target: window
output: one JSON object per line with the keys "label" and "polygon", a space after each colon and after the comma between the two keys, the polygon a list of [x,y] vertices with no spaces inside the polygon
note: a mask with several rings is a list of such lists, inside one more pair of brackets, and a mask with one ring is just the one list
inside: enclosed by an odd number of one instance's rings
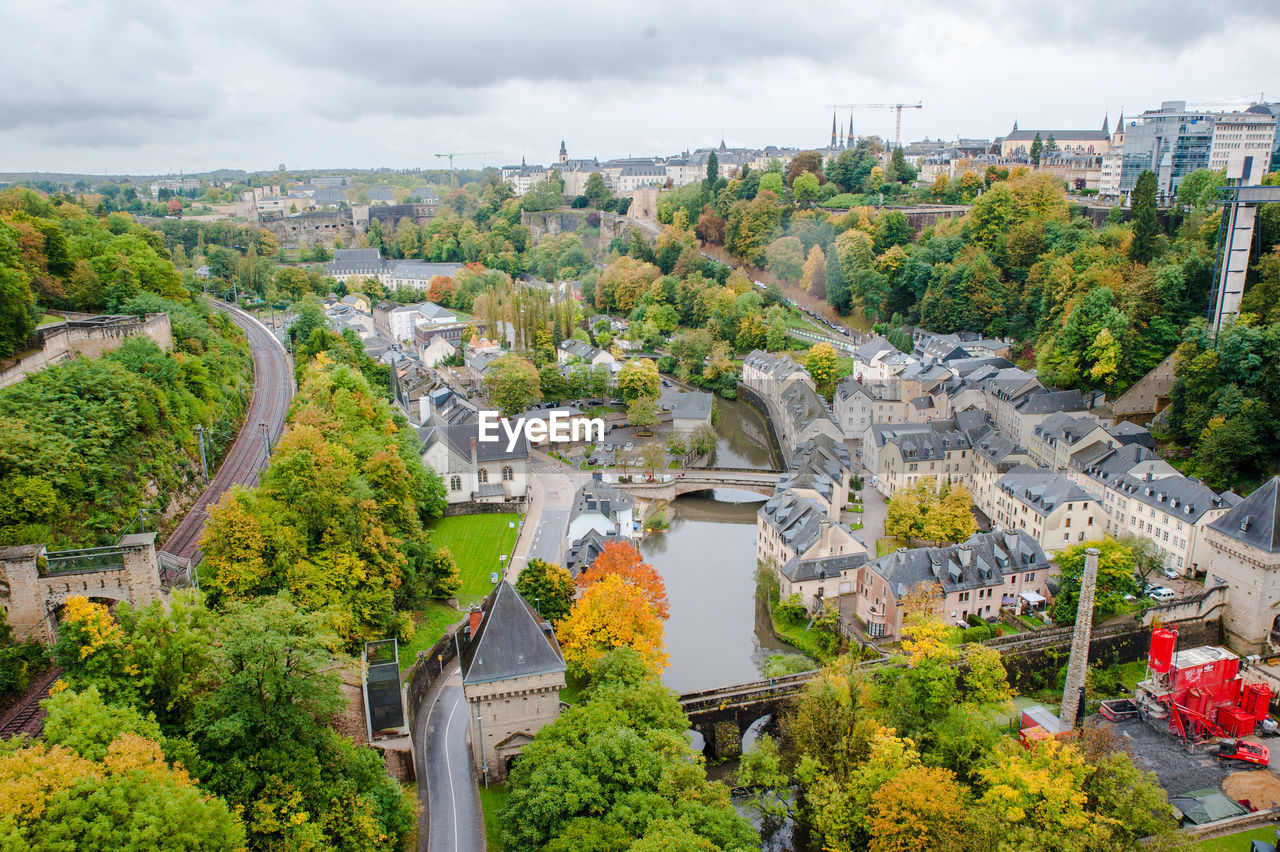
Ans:
{"label": "window", "polygon": [[1027,573],[1023,579],[1027,582],[1033,582],[1035,578],[1035,573]]}
{"label": "window", "polygon": [[502,481],[512,481],[514,477],[514,472],[512,466],[503,466],[502,471]]}
{"label": "window", "polygon": [[450,491],[461,491],[461,478],[457,474],[450,477]]}
{"label": "window", "polygon": [[1065,521],[1065,527],[1068,528],[1071,526],[1071,518],[1067,517]]}
{"label": "window", "polygon": [[488,484],[488,471],[484,468],[479,468],[477,475],[479,484]]}

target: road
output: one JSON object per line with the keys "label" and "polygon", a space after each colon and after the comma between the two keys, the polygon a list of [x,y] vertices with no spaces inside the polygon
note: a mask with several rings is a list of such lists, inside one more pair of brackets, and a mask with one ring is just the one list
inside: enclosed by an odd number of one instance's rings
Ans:
{"label": "road", "polygon": [[469,852],[486,848],[482,813],[475,781],[471,773],[467,734],[469,722],[469,706],[463,697],[460,674],[455,663],[451,671],[436,685],[427,701],[427,712],[420,714],[414,741],[420,744],[416,759],[419,776],[425,783],[419,784],[418,799],[423,806],[427,831],[420,830],[418,852]]}
{"label": "road", "polygon": [[161,553],[197,564],[199,560],[199,543],[208,515],[208,507],[216,503],[225,491],[234,486],[253,484],[267,460],[260,423],[266,423],[273,447],[282,433],[293,391],[290,361],[282,345],[263,324],[241,309],[217,302],[216,308],[227,312],[232,320],[245,331],[254,360],[254,388],[244,424],[213,479],[163,545]]}
{"label": "road", "polygon": [[544,453],[534,450],[529,505],[517,544],[507,570],[507,579],[514,583],[528,559],[535,558],[558,564],[568,543],[563,540],[574,495],[579,487],[590,475],[567,467]]}

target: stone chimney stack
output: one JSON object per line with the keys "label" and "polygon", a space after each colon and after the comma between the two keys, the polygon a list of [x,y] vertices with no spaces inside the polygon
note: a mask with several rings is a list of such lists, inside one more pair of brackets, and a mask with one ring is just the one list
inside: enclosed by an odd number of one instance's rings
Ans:
{"label": "stone chimney stack", "polygon": [[1099,557],[1099,549],[1087,548],[1068,667],[1059,717],[1066,727],[1073,728],[1082,720],[1077,718],[1082,705],[1086,678]]}
{"label": "stone chimney stack", "polygon": [[474,465],[478,463],[477,456],[477,438],[473,437],[470,440],[470,456],[472,464]]}
{"label": "stone chimney stack", "polygon": [[824,517],[820,519],[820,536],[819,545],[820,551],[819,556],[826,556],[831,555],[831,522],[829,518]]}

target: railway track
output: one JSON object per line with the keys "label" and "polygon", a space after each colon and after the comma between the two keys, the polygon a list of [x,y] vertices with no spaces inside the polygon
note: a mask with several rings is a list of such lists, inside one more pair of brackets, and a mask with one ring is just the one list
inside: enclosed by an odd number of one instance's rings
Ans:
{"label": "railway track", "polygon": [[45,712],[39,703],[49,696],[51,688],[63,671],[55,666],[36,681],[30,684],[27,692],[15,707],[10,710],[0,727],[0,739],[6,739],[23,734],[38,736],[42,731]]}
{"label": "railway track", "polygon": [[260,424],[265,422],[272,447],[281,435],[292,396],[292,379],[289,362],[283,346],[263,325],[246,312],[234,306],[218,303],[217,307],[226,312],[246,334],[254,360],[254,385],[244,424],[214,477],[161,548],[161,552],[194,565],[200,560],[199,544],[208,516],[208,510],[232,486],[254,484],[260,471],[266,464],[269,453]]}

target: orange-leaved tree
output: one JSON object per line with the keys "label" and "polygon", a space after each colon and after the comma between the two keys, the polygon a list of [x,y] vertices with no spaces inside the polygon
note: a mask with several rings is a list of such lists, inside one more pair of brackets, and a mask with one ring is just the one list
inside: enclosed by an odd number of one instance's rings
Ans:
{"label": "orange-leaved tree", "polygon": [[615,648],[631,647],[656,676],[665,668],[668,659],[663,642],[663,622],[643,590],[615,573],[605,575],[588,586],[557,630],[563,652],[571,674],[579,677],[585,675],[594,659]]}
{"label": "orange-leaved tree", "polygon": [[650,564],[643,562],[641,554],[632,543],[620,541],[605,541],[601,553],[587,570],[582,571],[576,579],[577,584],[584,589],[610,575],[619,576],[628,584],[642,591],[659,618],[664,621],[669,617],[669,605],[664,581],[661,576]]}

